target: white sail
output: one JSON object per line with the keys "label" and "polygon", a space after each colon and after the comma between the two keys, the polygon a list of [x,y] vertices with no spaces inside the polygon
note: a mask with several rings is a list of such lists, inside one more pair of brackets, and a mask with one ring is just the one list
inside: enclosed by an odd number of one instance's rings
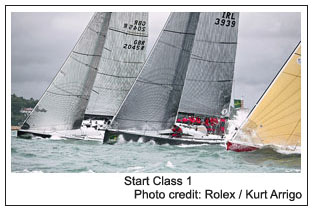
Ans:
{"label": "white sail", "polygon": [[140,12],[131,12],[121,13],[112,13],[105,43],[98,70],[98,74],[95,81],[88,106],[85,114],[92,117],[101,116],[114,116],[129,91],[142,67],[146,57],[148,30],[148,13]]}
{"label": "white sail", "polygon": [[237,42],[239,18],[239,13],[229,12],[212,12],[210,13],[200,13],[200,15],[191,57],[187,73],[186,80],[183,90],[179,111],[181,112],[198,114],[216,116],[229,116],[229,106],[231,98],[234,70]]}
{"label": "white sail", "polygon": [[94,83],[103,49],[109,24],[111,13],[96,13],[92,18],[80,38],[51,84],[45,92],[32,112],[23,124],[22,129],[46,131],[63,130],[75,129],[80,128],[88,102],[92,87]]}
{"label": "white sail", "polygon": [[199,13],[172,13],[169,18],[156,43],[152,51],[136,81],[122,105],[113,122],[113,127],[120,129],[155,130],[168,129],[174,123],[178,108],[185,79],[187,68],[189,63],[199,16]]}

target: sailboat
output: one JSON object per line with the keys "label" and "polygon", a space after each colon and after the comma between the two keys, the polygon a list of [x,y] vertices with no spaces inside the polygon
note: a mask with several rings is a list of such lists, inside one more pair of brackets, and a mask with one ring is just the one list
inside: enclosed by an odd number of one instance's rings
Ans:
{"label": "sailboat", "polygon": [[[99,107],[105,110],[111,107],[107,105],[94,106],[98,102],[94,101],[96,94],[101,94],[101,98],[111,98],[101,86],[108,90],[123,91],[123,93],[130,89],[132,83],[131,79],[135,78],[138,73],[135,69],[139,69],[142,65],[145,59],[147,38],[147,23],[148,14],[139,12],[133,13],[116,13],[106,12],[104,13],[95,13],[88,24],[78,41],[52,82],[38,102],[31,114],[27,117],[17,135],[21,137],[30,137],[34,136],[47,137],[51,137],[53,134],[67,137],[77,133],[81,133],[80,129],[87,108],[94,110]],[[115,108],[123,97],[121,93],[115,92],[115,99],[108,100],[114,103]],[[108,76],[104,79],[99,76]],[[103,137],[103,133],[98,136]]]}
{"label": "sailboat", "polygon": [[[196,138],[191,134],[184,135],[182,138],[170,138],[170,128],[175,122],[185,84],[186,76],[197,77],[207,82],[214,81],[216,75],[220,79],[230,80],[231,76],[223,76],[222,70],[229,65],[234,68],[234,58],[231,53],[236,52],[238,19],[238,13],[186,13],[171,13],[147,60],[126,98],[113,119],[111,127],[106,130],[103,141],[105,143],[115,143],[120,136],[127,140],[133,140],[154,141],[159,144],[167,143],[177,145],[179,144],[224,143],[223,139],[219,138],[205,138],[206,134],[202,134]],[[223,63],[219,60],[221,56],[232,55],[228,58],[230,63]],[[206,74],[212,70],[216,73],[212,75]],[[191,71],[200,75],[194,74],[186,74]],[[228,45],[234,45],[229,49]],[[234,34],[235,36],[227,36]]]}
{"label": "sailboat", "polygon": [[295,49],[269,86],[249,114],[246,119],[238,130],[234,135],[231,140],[227,142],[227,150],[230,150],[238,152],[249,151],[253,151],[262,148],[266,146],[270,146],[277,150],[281,150],[295,152],[300,152],[301,144],[301,44],[299,43]]}

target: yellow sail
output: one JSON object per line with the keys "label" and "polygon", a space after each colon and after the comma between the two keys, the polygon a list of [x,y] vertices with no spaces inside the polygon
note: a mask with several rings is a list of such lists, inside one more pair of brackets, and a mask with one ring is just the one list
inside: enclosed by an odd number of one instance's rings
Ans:
{"label": "yellow sail", "polygon": [[235,141],[247,142],[255,144],[289,146],[294,147],[301,146],[301,60],[301,44],[299,44],[279,73],[268,88],[262,97],[258,102],[242,127],[237,133],[234,138]]}

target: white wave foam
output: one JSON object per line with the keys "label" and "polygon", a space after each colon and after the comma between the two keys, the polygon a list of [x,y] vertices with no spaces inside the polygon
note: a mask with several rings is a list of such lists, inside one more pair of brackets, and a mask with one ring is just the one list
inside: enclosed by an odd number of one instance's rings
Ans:
{"label": "white wave foam", "polygon": [[167,167],[172,168],[176,167],[171,163],[173,162],[167,161],[166,166]]}
{"label": "white wave foam", "polygon": [[245,120],[248,115],[248,111],[244,110],[238,110],[237,113],[232,120],[228,120],[228,128],[227,126],[228,133],[225,135],[226,139],[231,139],[234,134],[236,131],[235,129],[240,127]]}
{"label": "white wave foam", "polygon": [[134,166],[136,167],[129,167],[127,168],[127,172],[142,172],[144,168],[145,167],[138,166]]}
{"label": "white wave foam", "polygon": [[27,169],[22,170],[24,171],[16,171],[16,173],[43,173],[43,171],[39,170],[30,171]]}

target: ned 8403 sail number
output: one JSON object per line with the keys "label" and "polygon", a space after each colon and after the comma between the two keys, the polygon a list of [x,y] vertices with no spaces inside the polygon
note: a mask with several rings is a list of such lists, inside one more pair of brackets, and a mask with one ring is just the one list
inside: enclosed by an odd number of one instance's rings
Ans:
{"label": "ned 8403 sail number", "polygon": [[215,23],[215,25],[223,26],[228,27],[235,27],[236,23],[235,16],[234,18],[234,13],[230,12],[223,12],[222,15],[222,17],[218,18],[216,18]]}

